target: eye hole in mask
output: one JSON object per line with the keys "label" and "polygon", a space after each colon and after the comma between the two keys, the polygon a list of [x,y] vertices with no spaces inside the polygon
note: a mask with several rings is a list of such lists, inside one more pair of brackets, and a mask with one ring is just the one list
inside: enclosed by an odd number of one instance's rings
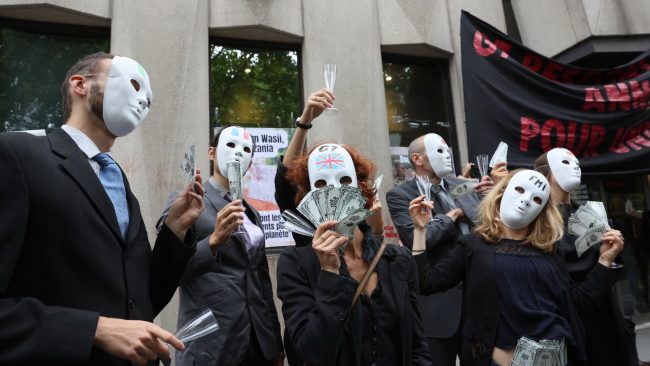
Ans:
{"label": "eye hole in mask", "polygon": [[352,182],[352,181],[351,177],[347,176],[343,176],[345,177],[341,177],[339,182],[343,185],[346,186],[351,184]]}
{"label": "eye hole in mask", "polygon": [[533,200],[536,204],[541,205],[543,201],[540,197],[536,196],[533,199]]}
{"label": "eye hole in mask", "polygon": [[562,160],[562,163],[568,165],[569,165],[569,161],[565,159],[566,160]]}
{"label": "eye hole in mask", "polygon": [[517,186],[516,188],[515,186],[515,190],[520,194],[524,194],[525,193],[525,189],[523,187],[519,186]]}
{"label": "eye hole in mask", "polygon": [[252,150],[248,147],[244,147],[243,149],[246,153],[250,153],[251,151]]}
{"label": "eye hole in mask", "polygon": [[318,180],[314,183],[314,184],[316,188],[322,188],[326,186],[326,181],[322,179]]}
{"label": "eye hole in mask", "polygon": [[442,154],[443,153],[443,149],[438,149],[437,152]]}
{"label": "eye hole in mask", "polygon": [[135,90],[138,91],[140,90],[140,86],[138,82],[136,80],[132,79],[130,81]]}
{"label": "eye hole in mask", "polygon": [[231,148],[235,148],[235,144],[233,142],[229,142],[225,145]]}

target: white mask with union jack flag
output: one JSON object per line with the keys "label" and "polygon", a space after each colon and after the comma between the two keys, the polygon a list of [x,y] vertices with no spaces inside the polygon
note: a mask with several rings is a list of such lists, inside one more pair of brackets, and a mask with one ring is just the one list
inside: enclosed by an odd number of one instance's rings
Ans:
{"label": "white mask with union jack flag", "polygon": [[443,138],[439,135],[434,133],[425,134],[424,140],[424,144],[427,156],[434,173],[440,178],[444,177],[453,172],[451,154],[450,149]]}
{"label": "white mask with union jack flag", "polygon": [[216,149],[216,157],[218,166],[221,173],[224,177],[228,177],[227,172],[227,164],[231,162],[238,161],[241,165],[241,172],[243,177],[251,162],[253,150],[253,145],[252,138],[249,132],[242,128],[234,125],[223,130],[220,134]]}
{"label": "white mask with union jack flag", "polygon": [[547,151],[547,158],[550,169],[559,186],[566,192],[571,192],[575,190],[579,187],[581,180],[581,169],[578,160],[572,152],[564,148],[555,148]]}
{"label": "white mask with union jack flag", "polygon": [[308,171],[311,190],[316,190],[331,185],[335,187],[340,187],[346,185],[357,187],[357,177],[353,161],[350,155],[346,149],[340,145],[336,144],[323,144],[313,150],[308,159]]}

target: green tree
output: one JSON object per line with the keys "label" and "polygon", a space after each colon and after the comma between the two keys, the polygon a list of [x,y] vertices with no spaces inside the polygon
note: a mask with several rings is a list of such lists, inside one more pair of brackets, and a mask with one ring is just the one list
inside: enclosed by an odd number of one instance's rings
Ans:
{"label": "green tree", "polygon": [[215,126],[227,124],[235,124],[251,127],[293,127],[293,117],[300,113],[300,85],[297,52],[293,51],[246,48],[233,48],[212,44],[210,48],[210,71],[211,103],[212,109],[210,126],[212,131]]}

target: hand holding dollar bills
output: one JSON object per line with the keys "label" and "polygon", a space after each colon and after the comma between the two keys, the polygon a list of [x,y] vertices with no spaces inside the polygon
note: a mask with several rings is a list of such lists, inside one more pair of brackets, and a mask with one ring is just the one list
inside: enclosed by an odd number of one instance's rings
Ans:
{"label": "hand holding dollar bills", "polygon": [[605,232],[610,229],[608,223],[606,211],[602,202],[588,201],[579,207],[568,219],[568,233],[574,235],[579,236],[575,242],[576,250],[579,257],[583,255],[588,249],[602,241],[602,237]]}
{"label": "hand holding dollar bills", "polygon": [[334,229],[334,231],[351,238],[353,234],[354,227],[370,216],[372,212],[364,208],[367,200],[359,188],[350,186],[335,187],[330,185],[323,188],[308,192],[298,205],[297,209],[308,221],[307,223],[297,215],[289,210],[285,211],[282,216],[285,221],[281,224],[288,230],[306,236],[313,236],[317,226],[325,221],[333,220],[338,222]]}

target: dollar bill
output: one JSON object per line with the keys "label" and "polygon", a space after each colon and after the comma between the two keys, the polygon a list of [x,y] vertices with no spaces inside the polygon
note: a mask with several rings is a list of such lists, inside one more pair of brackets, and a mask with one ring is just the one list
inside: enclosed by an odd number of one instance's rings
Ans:
{"label": "dollar bill", "polygon": [[599,217],[598,213],[593,210],[594,209],[587,205],[581,205],[573,214],[585,227],[590,228],[600,223],[606,224],[606,221],[603,222],[601,218]]}
{"label": "dollar bill", "polygon": [[339,221],[333,230],[350,238],[354,237],[353,236],[353,231],[356,226],[367,218],[372,214],[372,211],[365,209],[361,208],[353,212],[353,213]]}
{"label": "dollar bill", "polygon": [[602,222],[607,223],[608,219],[606,211],[603,202],[599,201],[588,201],[584,204],[586,205],[592,208],[592,209],[598,216]]}
{"label": "dollar bill", "polygon": [[363,209],[367,201],[365,197],[360,191],[352,191],[345,196],[345,200],[341,201],[342,205],[339,209],[337,213],[337,220],[341,220],[349,216],[358,210]]}
{"label": "dollar bill", "polygon": [[332,189],[326,192],[325,210],[326,210],[328,220],[338,220],[337,213],[337,209],[340,202],[344,187],[334,188],[333,186]]}
{"label": "dollar bill", "polygon": [[319,221],[324,221],[329,220],[328,216],[327,203],[327,196],[328,192],[335,188],[331,185],[315,190],[308,193],[311,193],[316,204],[318,211],[318,215],[321,217],[318,217]]}
{"label": "dollar bill", "polygon": [[314,198],[313,194],[303,198],[297,207],[297,210],[304,216],[316,227],[325,220],[321,214],[321,213],[315,198]]}
{"label": "dollar bill", "polygon": [[538,352],[541,347],[539,343],[525,337],[521,337],[518,341],[515,350],[510,366],[531,366],[535,365],[536,360]]}
{"label": "dollar bill", "polygon": [[[362,196],[361,191],[359,188],[351,186],[344,186],[340,188],[340,194],[335,211],[333,219],[338,221],[348,215],[350,212],[343,214],[344,209],[350,201],[350,197],[355,196]],[[355,208],[362,207],[360,206]],[[365,200],[364,203],[365,206]]]}
{"label": "dollar bill", "polygon": [[241,170],[241,165],[238,161],[226,163],[230,194],[233,200],[242,199],[243,197],[242,179]]}
{"label": "dollar bill", "polygon": [[450,185],[449,191],[449,195],[454,199],[466,195],[474,193],[475,191],[474,189],[479,183],[477,179],[471,179],[466,182],[454,185]]}
{"label": "dollar bill", "polygon": [[588,250],[595,245],[601,243],[603,235],[608,229],[607,225],[603,224],[600,224],[596,226],[591,228],[580,236],[576,240],[575,244],[578,257],[580,257]]}
{"label": "dollar bill", "polygon": [[185,185],[193,181],[196,174],[196,162],[195,158],[196,156],[196,149],[194,144],[192,144],[184,155],[183,159],[180,165],[180,167],[184,180]]}

